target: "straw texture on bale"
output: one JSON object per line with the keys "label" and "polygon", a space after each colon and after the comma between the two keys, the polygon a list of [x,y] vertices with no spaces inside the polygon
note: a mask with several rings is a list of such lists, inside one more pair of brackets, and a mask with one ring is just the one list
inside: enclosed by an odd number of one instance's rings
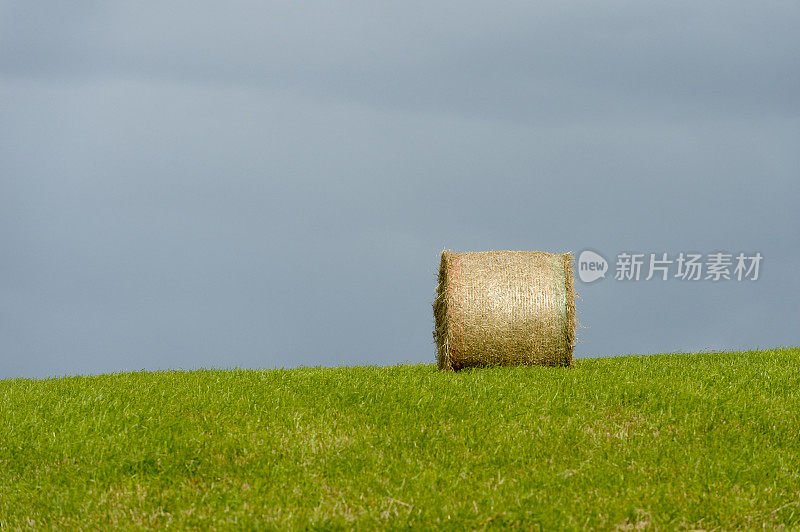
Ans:
{"label": "straw texture on bale", "polygon": [[572,253],[558,254],[523,251],[501,251],[454,253],[445,249],[442,253],[438,281],[437,296],[433,304],[435,323],[434,337],[437,345],[439,369],[458,370],[466,367],[504,365],[530,365],[571,366],[575,335],[575,297],[572,270]]}

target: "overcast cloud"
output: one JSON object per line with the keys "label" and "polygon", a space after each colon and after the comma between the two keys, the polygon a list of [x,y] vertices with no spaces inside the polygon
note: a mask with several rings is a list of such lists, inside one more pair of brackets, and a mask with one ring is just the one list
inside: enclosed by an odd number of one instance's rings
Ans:
{"label": "overcast cloud", "polygon": [[612,262],[619,252],[761,252],[764,259],[758,282],[613,281],[580,285],[578,356],[797,345],[800,243],[800,6],[795,2],[418,3],[94,2],[0,2],[0,378],[168,368],[381,364],[434,361],[431,309],[440,250],[533,249],[557,252],[596,249]]}

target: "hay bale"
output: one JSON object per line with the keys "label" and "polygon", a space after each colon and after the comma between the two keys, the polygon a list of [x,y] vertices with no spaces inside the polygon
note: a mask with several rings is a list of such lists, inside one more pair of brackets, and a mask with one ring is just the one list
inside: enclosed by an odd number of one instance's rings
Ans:
{"label": "hay bale", "polygon": [[571,366],[575,334],[575,299],[572,270],[572,253],[554,254],[542,252],[502,251],[455,253],[445,250],[441,256],[437,294],[434,304],[435,329],[434,336],[437,346],[439,368],[453,370],[476,366],[533,364],[559,366]]}

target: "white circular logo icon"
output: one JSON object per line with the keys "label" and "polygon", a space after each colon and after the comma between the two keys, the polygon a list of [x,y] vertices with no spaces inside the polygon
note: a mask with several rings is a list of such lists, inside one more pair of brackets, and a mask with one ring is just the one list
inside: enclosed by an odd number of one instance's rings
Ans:
{"label": "white circular logo icon", "polygon": [[577,265],[578,271],[578,275],[581,281],[585,283],[590,283],[602,278],[605,278],[605,274],[608,269],[608,264],[605,258],[593,251],[589,250],[585,250],[580,253]]}

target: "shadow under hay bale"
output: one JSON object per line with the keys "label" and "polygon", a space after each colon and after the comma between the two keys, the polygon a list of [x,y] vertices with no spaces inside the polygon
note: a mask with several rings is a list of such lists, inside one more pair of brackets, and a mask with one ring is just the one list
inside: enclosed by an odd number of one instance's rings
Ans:
{"label": "shadow under hay bale", "polygon": [[437,345],[439,369],[458,370],[467,367],[505,365],[530,365],[571,366],[575,336],[575,296],[572,269],[572,254],[519,251],[500,251],[455,253],[446,250],[442,252],[438,281],[437,296],[433,305],[435,321],[434,337]]}

